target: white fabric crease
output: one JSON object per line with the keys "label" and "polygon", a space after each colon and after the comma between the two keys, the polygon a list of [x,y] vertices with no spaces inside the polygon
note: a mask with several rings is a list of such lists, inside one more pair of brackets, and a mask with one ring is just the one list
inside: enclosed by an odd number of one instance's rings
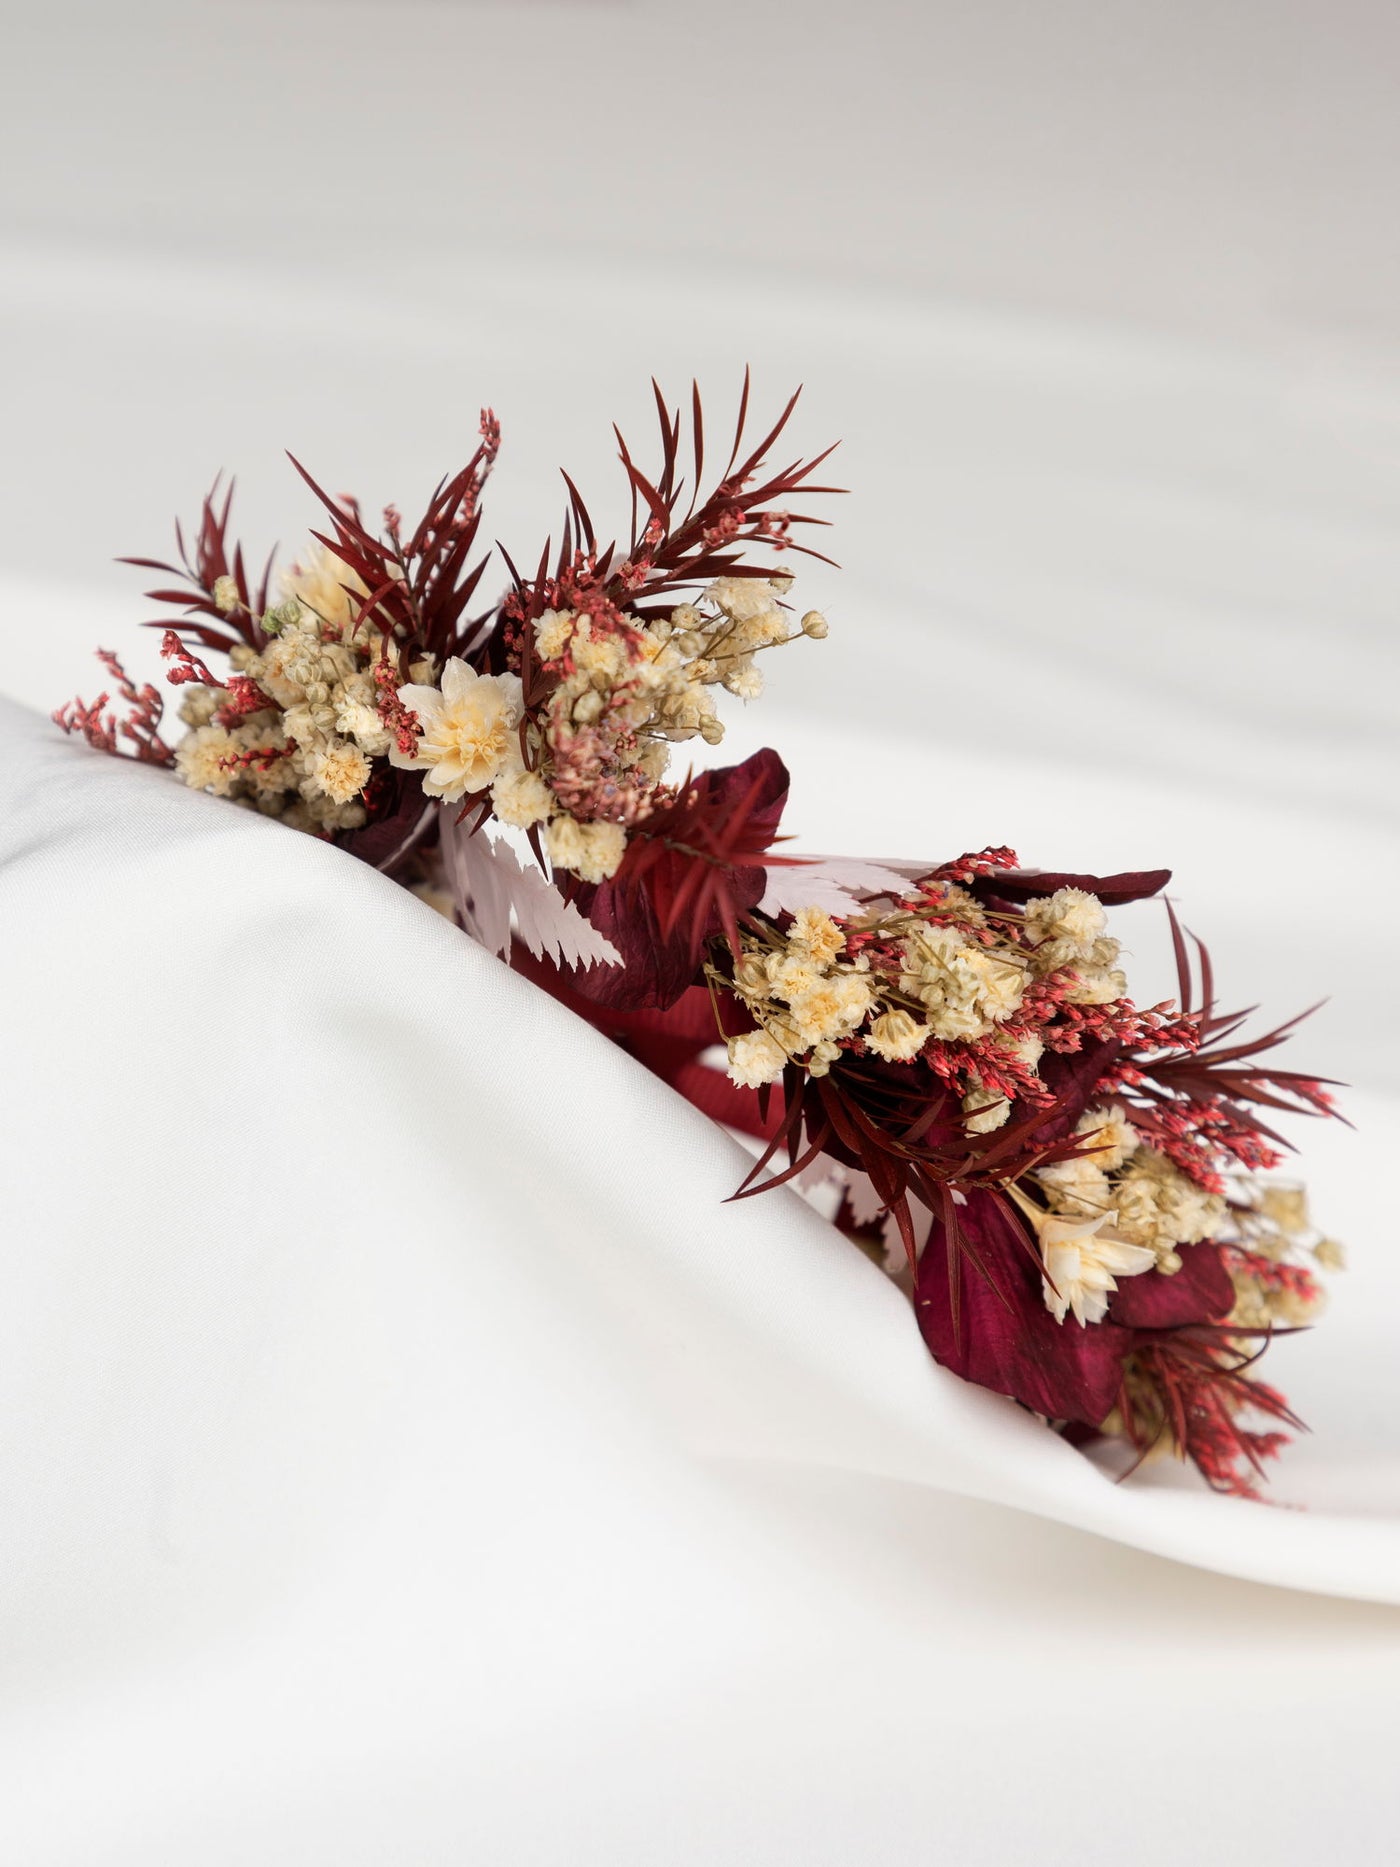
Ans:
{"label": "white fabric crease", "polygon": [[[99,758],[7,702],[0,709],[1,922],[8,931],[4,1132],[10,1245],[0,1264],[0,1493],[7,1499],[2,1604],[12,1725],[0,1731],[17,1787],[1,1812],[28,1862],[178,1860],[186,1814],[202,1861],[241,1860],[257,1835],[314,1834],[296,1859],[379,1860],[353,1785],[336,1815],[302,1780],[372,1756],[377,1780],[437,1811],[432,1835],[515,1834],[493,1859],[557,1859],[565,1841],[509,1787],[512,1745],[541,1746],[583,1712],[599,1732],[656,1699],[717,1737],[702,1706],[788,1651],[773,1708],[792,1707],[793,1634],[809,1638],[831,1607],[806,1537],[862,1537],[908,1493],[988,1499],[1235,1576],[1380,1601],[1400,1600],[1400,1514],[1270,1510],[1179,1490],[1115,1485],[1024,1414],[932,1365],[898,1291],[790,1193],[725,1205],[742,1167],[735,1145],[644,1071],[405,892],[336,851],[181,786],[169,775]],[[76,1760],[104,1783],[102,1850],[67,1852],[52,1839],[56,1777]],[[890,1668],[877,1596],[845,1596],[830,1638]],[[602,1814],[573,1776],[571,1796],[614,1841],[591,1859],[653,1859],[655,1824]],[[211,1775],[211,1729],[257,1788],[211,1844],[231,1784]],[[153,1754],[171,1786],[158,1820],[134,1788],[128,1852],[119,1776],[143,1783]],[[447,1820],[439,1804],[460,1769],[502,1790]],[[977,1664],[960,1672],[960,1697],[984,1690]],[[1353,1505],[1364,1507],[1376,1471],[1358,1470]],[[1330,1342],[1323,1329],[1306,1346],[1323,1368]]]}
{"label": "white fabric crease", "polygon": [[[1400,273],[1393,260],[1393,26],[1373,5],[838,7],[535,4],[73,0],[8,20],[0,196],[0,646],[0,755],[0,1859],[27,1867],[792,1867],[1392,1866],[1400,1809],[1393,1740],[1399,1671],[1400,1366],[1390,1172],[1400,1087],[1395,589],[1400,581]],[[317,511],[278,451],[288,445],[325,484],[412,508],[470,453],[483,401],[505,431],[483,532],[533,562],[570,468],[606,537],[627,519],[608,421],[651,461],[651,372],[677,397],[697,374],[716,442],[750,363],[760,421],[803,379],[791,453],[841,437],[832,570],[804,561],[795,594],[832,632],[774,657],[762,702],[731,713],[724,760],[770,743],[793,769],[789,848],[923,858],[1010,840],[1027,863],[1084,871],[1171,865],[1179,910],[1211,944],[1223,999],[1281,1018],[1326,995],[1289,1060],[1342,1077],[1355,1128],[1297,1126],[1316,1213],[1352,1257],[1321,1327],[1270,1349],[1269,1369],[1314,1429],[1275,1469],[1282,1511],[1208,1498],[1157,1468],[1121,1490],[1012,1409],[939,1373],[896,1292],[790,1195],[724,1205],[743,1164],[725,1138],[406,895],[331,851],[60,741],[41,714],[95,680],[96,642],[156,673],[130,550],[160,555],[216,469],[238,473],[237,534],[293,558]],[[1115,914],[1142,997],[1172,989],[1159,909]]]}

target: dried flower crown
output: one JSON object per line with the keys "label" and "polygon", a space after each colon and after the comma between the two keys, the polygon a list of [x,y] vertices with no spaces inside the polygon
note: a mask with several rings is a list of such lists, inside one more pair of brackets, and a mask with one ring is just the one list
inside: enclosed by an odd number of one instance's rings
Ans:
{"label": "dried flower crown", "polygon": [[211,494],[180,564],[126,560],[176,580],[147,594],[182,614],[157,626],[186,731],[173,747],[162,736],[162,696],[101,653],[127,711],[74,700],[54,718],[98,749],[172,767],[185,783],[326,839],[400,881],[626,1048],[700,1109],[756,1145],[741,1197],[786,1183],[824,1201],[834,1223],[907,1289],[929,1350],[944,1367],[1020,1402],[1077,1443],[1118,1444],[1125,1465],[1164,1449],[1193,1461],[1213,1487],[1246,1495],[1294,1421],[1281,1395],[1252,1371],[1272,1332],[1309,1322],[1322,1304],[1316,1268],[1340,1266],[1340,1248],[1313,1230],[1301,1189],[1260,1177],[1283,1158],[1264,1112],[1332,1113],[1327,1087],[1266,1060],[1290,1027],[1250,1040],[1215,1006],[1207,953],[1171,918],[1180,1000],[1141,1009],[1131,1000],[1106,911],[1161,891],[1167,871],[1102,876],[1024,871],[1008,848],[909,865],[792,857],[776,850],[789,779],[776,753],[678,776],[673,747],[723,739],[720,697],[758,698],[765,651],[828,633],[823,616],[791,604],[792,572],[751,562],[753,549],[815,556],[789,500],[838,490],[813,483],[827,453],[774,470],[767,464],[797,401],[749,448],[747,376],[727,461],[705,495],[705,426],[698,392],[683,419],[656,389],[662,467],[648,478],[618,435],[633,510],[627,546],[602,546],[573,480],[560,545],[526,575],[502,552],[510,583],[500,601],[469,615],[489,558],[477,552],[482,492],[500,446],[496,417],[483,413],[480,446],[410,529],[392,506],[372,531],[354,500],[331,498],[298,466],[328,517],[275,603],[228,538],[230,492]]}

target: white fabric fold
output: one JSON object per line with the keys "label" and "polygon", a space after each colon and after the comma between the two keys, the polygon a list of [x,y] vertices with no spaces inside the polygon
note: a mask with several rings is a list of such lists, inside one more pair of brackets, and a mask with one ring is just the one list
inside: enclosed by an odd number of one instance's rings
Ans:
{"label": "white fabric fold", "polygon": [[[487,1398],[477,1357],[486,1347],[538,1391],[525,1413],[490,1402],[506,1435],[542,1427],[593,1447],[619,1433],[666,1460],[783,1460],[890,1477],[1012,1503],[1175,1557],[1261,1580],[1383,1600],[1400,1599],[1400,1517],[1393,1513],[1394,1470],[1358,1475],[1349,1510],[1261,1511],[1184,1490],[1115,1485],[1008,1403],[969,1388],[929,1363],[903,1298],[791,1193],[725,1204],[742,1171],[738,1149],[649,1074],[401,890],[333,850],[179,786],[169,775],[95,757],[20,709],[4,708],[5,923],[16,990],[7,1009],[7,1134],[16,1236],[32,1242],[8,1254],[3,1378],[42,1434],[83,1435],[155,1463],[174,1453],[122,1437],[160,1392],[178,1439],[255,1401],[262,1432],[282,1440],[314,1368],[282,1364],[272,1345],[294,1342],[380,1445],[415,1329],[433,1322],[468,1416],[480,1418]],[[299,1458],[280,1480],[252,1456],[207,1528],[223,1563],[267,1516],[263,1486],[296,1480],[298,1521],[321,1518]],[[1318,1152],[1341,1173],[1364,1175],[1368,1149],[1340,1130]],[[1385,1255],[1363,1237],[1354,1246],[1373,1305],[1381,1307]],[[1290,1348],[1293,1366],[1328,1364],[1330,1324]],[[58,1301],[94,1280],[77,1320]],[[32,1473],[36,1442],[11,1436],[12,1449]],[[86,1465],[66,1473],[86,1511]],[[141,1392],[123,1384],[140,1345]]]}
{"label": "white fabric fold", "polygon": [[[78,1754],[104,1781],[103,1846],[22,1853],[26,1861],[175,1859],[186,1813],[202,1860],[244,1859],[255,1835],[295,1833],[305,1771],[352,1775],[362,1753],[401,1797],[407,1772],[434,1808],[458,1766],[507,1780],[520,1746],[548,1746],[554,1723],[635,1721],[641,1702],[681,1719],[752,1672],[775,1639],[815,1637],[831,1602],[805,1534],[862,1537],[861,1517],[912,1508],[903,1561],[935,1566],[948,1519],[920,1524],[918,1498],[983,1499],[1237,1577],[1377,1601],[1400,1601],[1395,1452],[1361,1407],[1345,1449],[1353,1465],[1329,1507],[1282,1511],[1141,1482],[1119,1487],[1023,1413],[934,1366],[900,1293],[789,1191],[727,1205],[743,1164],[737,1147],[637,1065],[404,891],[334,850],[179,785],[169,774],[97,757],[19,707],[0,709],[0,924],[6,929],[4,1250],[0,1269],[0,1493],[7,1501],[2,1593],[23,1810],[50,1829],[60,1759]],[[120,1779],[143,1780],[134,1752],[190,1742],[189,1806],[165,1797],[155,1853],[149,1788],[133,1805],[132,1852],[124,1852]],[[262,1785],[223,1853],[211,1849],[210,1728]],[[491,1806],[496,1860],[565,1858],[516,1785]],[[589,1818],[612,1842],[586,1859],[654,1859],[655,1815],[624,1822],[605,1774]],[[312,1798],[304,1812],[323,1851],[275,1858],[378,1860],[368,1827]],[[1359,1341],[1329,1326],[1290,1350],[1318,1392]],[[1356,1238],[1368,1322],[1396,1308],[1382,1241]],[[869,1596],[842,1594],[843,1641],[880,1622],[878,1537]],[[1344,1135],[1327,1156],[1340,1187],[1368,1156]],[[763,1691],[773,1716],[796,1715],[791,1681]],[[960,1695],[988,1689],[982,1660],[959,1671]]]}

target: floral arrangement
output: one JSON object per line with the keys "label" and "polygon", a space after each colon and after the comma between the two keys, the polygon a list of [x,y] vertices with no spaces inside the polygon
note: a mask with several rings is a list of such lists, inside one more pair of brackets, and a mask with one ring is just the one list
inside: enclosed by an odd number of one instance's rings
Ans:
{"label": "floral arrangement", "polygon": [[130,682],[115,654],[101,652],[120,701],[71,702],[53,717],[98,749],[170,767],[185,784],[334,843],[412,889],[751,1145],[757,1158],[736,1197],[793,1184],[906,1290],[930,1353],[949,1370],[1021,1403],[1075,1443],[1116,1447],[1121,1468],[1164,1450],[1194,1463],[1213,1488],[1247,1496],[1297,1420],[1254,1367],[1273,1334],[1311,1322],[1323,1302],[1316,1270],[1341,1266],[1340,1248],[1313,1229],[1301,1189],[1269,1178],[1285,1147],[1265,1117],[1335,1111],[1326,1085],[1271,1061],[1289,1026],[1252,1039],[1215,1006],[1209,959],[1167,906],[1180,982],[1178,1000],[1142,1008],[1131,998],[1109,912],[1163,890],[1167,870],[1099,876],[1026,870],[1008,848],[909,864],[794,857],[778,847],[789,777],[770,749],[734,766],[679,769],[677,746],[723,741],[725,700],[756,701],[768,652],[827,636],[826,619],[792,603],[793,571],[753,555],[818,556],[792,500],[840,490],[814,483],[826,455],[770,466],[797,400],[749,447],[747,376],[725,467],[706,493],[706,433],[698,392],[683,417],[656,389],[661,465],[649,478],[617,436],[633,508],[626,546],[602,545],[572,479],[560,544],[524,571],[503,551],[505,594],[472,612],[489,556],[478,551],[482,493],[500,447],[498,421],[486,410],[476,451],[410,528],[392,506],[372,529],[354,499],[330,497],[298,466],[326,517],[272,599],[271,561],[255,583],[229,533],[230,493],[212,492],[178,564],[127,559],[172,580],[147,594],[180,615],[155,623],[185,732],[167,743],[159,689]]}

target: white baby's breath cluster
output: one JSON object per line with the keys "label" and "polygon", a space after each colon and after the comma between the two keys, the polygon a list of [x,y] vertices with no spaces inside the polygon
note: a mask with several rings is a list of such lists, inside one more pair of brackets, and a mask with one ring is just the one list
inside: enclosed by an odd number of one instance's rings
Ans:
{"label": "white baby's breath cluster", "polygon": [[1102,1321],[1117,1278],[1155,1270],[1170,1276],[1183,1267],[1179,1247],[1219,1236],[1227,1216],[1226,1200],[1202,1187],[1142,1138],[1124,1107],[1111,1103],[1086,1110],[1075,1127],[1084,1151],[1040,1167],[1031,1178],[1047,1204],[1042,1208],[1020,1201],[1036,1228],[1046,1267],[1045,1303],[1060,1322],[1071,1312],[1081,1324]]}
{"label": "white baby's breath cluster", "polygon": [[[888,1062],[910,1062],[920,1055],[930,1039],[966,1040],[988,1036],[1018,1010],[1029,971],[1027,956],[1010,943],[985,946],[967,937],[967,929],[985,925],[985,915],[970,895],[949,885],[937,902],[941,913],[962,916],[963,924],[929,925],[914,912],[888,914],[878,926],[885,943],[896,942],[897,971],[875,970],[866,951],[844,958],[848,935],[830,917],[811,907],[800,910],[785,938],[744,935],[732,985],[760,1026],[757,1032],[729,1040],[730,1076],[747,1087],[776,1080],[789,1059],[800,1059],[810,1074],[824,1075],[839,1055],[842,1041],[858,1036],[869,1051]],[[996,1126],[1007,1117],[1006,1099],[972,1089],[966,1105],[973,1130]]]}
{"label": "white baby's breath cluster", "polygon": [[1182,1266],[1178,1247],[1216,1236],[1226,1215],[1226,1200],[1200,1186],[1160,1152],[1143,1141],[1123,1108],[1115,1104],[1089,1110],[1080,1119],[1074,1132],[1084,1139],[1085,1152],[1042,1166],[1035,1177],[1053,1213],[1074,1220],[1100,1220],[1122,1242],[1148,1250],[1157,1269],[1170,1274]]}
{"label": "white baby's breath cluster", "polygon": [[[552,682],[546,702],[520,731],[520,683],[513,674],[477,678],[469,699],[478,712],[489,707],[503,732],[497,755],[451,764],[452,783],[441,785],[442,756],[437,747],[470,731],[488,751],[487,735],[463,724],[467,683],[444,669],[441,702],[415,685],[400,689],[399,699],[419,717],[422,735],[416,758],[390,754],[395,763],[425,768],[425,789],[450,799],[489,786],[492,811],[503,824],[538,832],[552,867],[596,884],[615,874],[626,852],[628,827],[646,815],[668,771],[672,745],[699,737],[712,746],[724,736],[714,690],[752,700],[763,690],[755,655],[801,636],[824,637],[827,623],[814,611],[795,625],[781,603],[791,580],[781,573],[773,579],[729,578],[713,582],[698,601],[645,621],[607,603],[546,611],[531,624],[534,656]],[[456,698],[446,694],[449,677],[457,682]]]}
{"label": "white baby's breath cluster", "polygon": [[1240,1249],[1231,1254],[1231,1272],[1237,1298],[1229,1320],[1248,1329],[1295,1328],[1313,1323],[1325,1305],[1326,1292],[1313,1276],[1313,1270],[1340,1271],[1347,1263],[1342,1246],[1319,1231],[1312,1220],[1305,1189],[1300,1184],[1277,1181],[1251,1182],[1243,1179],[1232,1188],[1231,1225],[1225,1236]]}
{"label": "white baby's breath cluster", "polygon": [[[1119,943],[1106,935],[1102,903],[1083,891],[1067,887],[1028,904],[1022,917],[993,914],[962,886],[944,883],[926,889],[923,907],[911,902],[851,920],[844,927],[804,909],[782,943],[745,933],[732,984],[761,1028],[729,1043],[731,1078],[748,1087],[777,1079],[788,1059],[799,1059],[814,1075],[828,1071],[844,1041],[858,1036],[866,1050],[889,1062],[913,1062],[931,1041],[963,1046],[1015,1071],[1034,1091],[1044,1040],[1020,1023],[1027,992],[1036,982],[1057,974],[1063,1002],[1079,1005],[1110,1004],[1126,996],[1126,978],[1117,968]],[[859,974],[863,1015],[839,1031],[817,1031],[799,1015],[803,1002],[790,996],[808,987],[814,958],[810,930],[818,918],[826,924],[821,953],[828,975]],[[1011,1103],[1004,1090],[988,1086],[969,1064],[963,1107],[969,1133],[988,1133],[1008,1121]],[[856,956],[841,958],[848,934],[860,937]]]}
{"label": "white baby's breath cluster", "polygon": [[846,938],[830,916],[812,907],[798,911],[785,937],[775,935],[770,944],[746,935],[734,974],[734,988],[758,1021],[759,1029],[728,1040],[729,1076],[741,1086],[756,1087],[777,1080],[790,1058],[800,1057],[811,1076],[825,1075],[840,1052],[840,1040],[853,1036],[879,1007],[867,959],[843,960]]}
{"label": "white baby's breath cluster", "polygon": [[1040,977],[1068,968],[1075,973],[1075,982],[1067,993],[1067,1002],[1086,1005],[1106,1004],[1127,996],[1127,976],[1119,969],[1120,943],[1106,933],[1106,915],[1100,899],[1080,889],[1066,887],[1027,904],[1022,925],[1023,934],[1031,949],[1031,966]]}
{"label": "white baby's breath cluster", "polygon": [[[233,799],[300,829],[319,834],[358,828],[367,820],[362,798],[374,761],[389,749],[389,737],[377,709],[372,667],[383,646],[380,632],[371,624],[356,625],[358,580],[330,553],[319,551],[287,578],[283,601],[260,620],[270,639],[260,651],[241,643],[228,653],[232,673],[254,683],[272,704],[222,724],[215,716],[227,711],[234,694],[227,688],[196,684],[186,689],[179,712],[189,731],[175,748],[177,772],[189,786]],[[216,605],[227,612],[239,604],[232,578],[220,578],[212,591]]]}

